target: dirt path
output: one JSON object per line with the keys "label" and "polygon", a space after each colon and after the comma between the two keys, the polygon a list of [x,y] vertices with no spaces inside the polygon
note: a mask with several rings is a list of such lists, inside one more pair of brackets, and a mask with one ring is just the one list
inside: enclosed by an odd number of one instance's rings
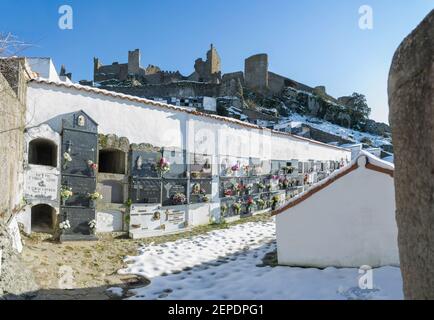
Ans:
{"label": "dirt path", "polygon": [[[96,300],[119,299],[128,297],[128,290],[138,286],[143,287],[150,282],[146,279],[140,278],[134,275],[118,275],[117,271],[125,266],[122,259],[129,255],[136,255],[139,247],[154,242],[156,244],[194,236],[216,229],[229,227],[228,223],[223,225],[210,225],[198,227],[191,231],[180,234],[163,236],[137,240],[127,239],[124,234],[99,235],[99,240],[90,242],[72,242],[60,243],[52,241],[49,235],[41,234],[33,234],[29,237],[22,236],[25,243],[22,257],[24,262],[33,272],[40,290],[36,293],[34,299],[59,299],[76,300],[89,299]],[[238,221],[230,225],[252,221],[261,221],[270,219],[269,214],[255,216]],[[112,287],[123,288],[122,292],[115,294],[108,291]],[[71,289],[61,289],[66,287]]]}

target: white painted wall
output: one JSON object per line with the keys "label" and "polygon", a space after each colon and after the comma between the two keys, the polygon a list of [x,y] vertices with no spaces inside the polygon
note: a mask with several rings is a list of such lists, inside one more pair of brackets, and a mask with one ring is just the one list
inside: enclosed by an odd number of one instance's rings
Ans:
{"label": "white painted wall", "polygon": [[113,232],[122,231],[123,229],[123,213],[117,210],[109,210],[105,211],[98,211],[96,214],[96,218],[97,224],[96,226],[97,232]]}
{"label": "white painted wall", "polygon": [[358,169],[342,177],[297,205],[276,216],[276,226],[279,263],[284,265],[326,267],[330,266],[341,267],[359,267],[363,265],[374,267],[386,265],[399,265],[399,259],[397,241],[397,227],[395,219],[395,199],[393,179],[389,175],[366,169],[362,161],[366,161],[364,157],[360,157]]}
{"label": "white painted wall", "polygon": [[[45,124],[28,128],[24,137],[25,141],[24,160],[24,175],[23,198],[26,200],[27,204],[17,216],[17,221],[24,225],[24,230],[27,234],[31,234],[31,208],[36,205],[41,204],[47,204],[54,208],[56,213],[59,214],[60,201],[59,197],[60,177],[60,171],[61,159],[60,155],[61,145],[61,139],[59,133],[53,131],[49,125]],[[57,147],[57,167],[29,164],[29,146],[30,142],[39,138],[45,139],[53,142]],[[38,186],[39,183],[43,183],[43,187]]]}
{"label": "white painted wall", "polygon": [[339,160],[352,157],[349,151],[293,137],[285,136],[266,130],[254,128],[247,128],[236,124],[188,114],[118,98],[71,88],[61,87],[42,83],[30,82],[28,90],[28,105],[27,120],[31,126],[46,122],[57,132],[61,132],[61,116],[82,109],[94,119],[99,125],[99,132],[106,134],[112,133],[129,138],[131,143],[149,143],[159,146],[187,148],[191,151],[213,154],[231,155],[245,157],[256,157],[281,160],[294,159]]}
{"label": "white painted wall", "polygon": [[188,209],[189,223],[193,226],[205,225],[210,223],[210,204],[208,203],[200,203],[198,204],[189,204]]}

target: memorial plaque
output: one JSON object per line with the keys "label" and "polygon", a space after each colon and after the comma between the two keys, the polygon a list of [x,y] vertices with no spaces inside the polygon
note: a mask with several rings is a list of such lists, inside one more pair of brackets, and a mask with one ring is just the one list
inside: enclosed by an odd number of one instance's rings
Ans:
{"label": "memorial plaque", "polygon": [[236,178],[222,178],[221,180],[220,178],[219,194],[220,198],[235,196],[236,196],[240,193],[236,190],[236,186],[240,183],[241,183],[240,179]]}
{"label": "memorial plaque", "polygon": [[179,178],[185,178],[187,172],[186,157],[186,153],[184,150],[172,149],[163,149],[163,156],[170,164],[170,171],[163,174],[164,178],[174,179]]}
{"label": "memorial plaque", "polygon": [[61,185],[66,187],[71,188],[73,195],[68,199],[62,202],[61,211],[62,217],[62,221],[69,220],[71,228],[63,232],[61,236],[61,240],[92,240],[96,239],[88,223],[95,219],[95,208],[91,205],[93,203],[88,196],[96,191],[96,181],[95,172],[90,166],[91,163],[96,163],[98,142],[97,129],[97,124],[82,111],[77,112],[65,115],[62,121],[63,128],[62,132]]}
{"label": "memorial plaque", "polygon": [[190,168],[190,176],[192,179],[203,178],[211,178],[212,176],[212,156],[208,155],[200,154],[191,154],[190,161],[191,161]]}
{"label": "memorial plaque", "polygon": [[275,191],[279,189],[279,177],[273,175],[271,178],[269,177],[265,179],[266,190],[269,191]]}
{"label": "memorial plaque", "polygon": [[93,133],[87,133],[79,131],[74,131],[64,130],[63,133],[61,162],[62,174],[66,174],[90,176],[95,176],[94,170],[90,168],[89,161],[96,163],[97,143],[97,136]]}
{"label": "memorial plaque", "polygon": [[56,201],[58,198],[59,176],[53,173],[48,173],[36,172],[32,170],[28,170],[25,174],[26,175],[25,180],[24,198],[30,200],[34,199],[41,200]]}
{"label": "memorial plaque", "polygon": [[134,203],[161,203],[161,179],[133,179],[131,186],[131,198]]}
{"label": "memorial plaque", "polygon": [[244,187],[244,191],[243,194],[248,195],[252,195],[258,193],[258,188],[257,184],[261,179],[258,177],[254,177],[256,178],[243,178],[242,177],[241,182]]}
{"label": "memorial plaque", "polygon": [[92,234],[92,231],[89,226],[89,222],[95,219],[95,214],[94,210],[87,208],[62,208],[61,212],[62,222],[68,220],[70,224],[71,228],[63,231],[61,235],[75,235],[79,237],[82,236],[88,236]]}
{"label": "memorial plaque", "polygon": [[298,162],[298,172],[299,174],[303,173],[303,162]]}
{"label": "memorial plaque", "polygon": [[221,216],[224,218],[231,217],[239,215],[240,214],[236,214],[235,209],[234,211],[233,205],[236,201],[236,199],[234,198],[227,198],[221,200],[220,208],[221,212]]}
{"label": "memorial plaque", "polygon": [[77,176],[62,176],[62,186],[68,187],[72,189],[73,194],[70,198],[65,201],[65,206],[84,207],[90,207],[90,202],[89,195],[87,194],[94,192],[96,188],[96,180],[92,178],[81,177]]}
{"label": "memorial plaque", "polygon": [[164,206],[177,205],[185,204],[187,200],[183,202],[179,201],[177,201],[173,197],[177,194],[184,195],[184,196],[186,200],[187,190],[187,180],[185,179],[164,179],[162,183],[163,183],[162,194],[162,203]]}
{"label": "memorial plaque", "polygon": [[271,161],[269,160],[263,160],[256,158],[250,158],[250,176],[258,176],[267,175],[271,173]]}
{"label": "memorial plaque", "polygon": [[212,180],[208,179],[204,179],[200,180],[191,180],[190,183],[190,203],[197,203],[204,202],[203,199],[204,196],[207,196],[209,201],[211,200],[212,188]]}
{"label": "memorial plaque", "polygon": [[149,232],[162,230],[161,227],[163,218],[162,215],[163,210],[159,210],[153,206],[149,207],[145,207],[136,205],[131,206],[130,219],[130,227],[129,225],[131,231],[149,231]]}
{"label": "memorial plaque", "polygon": [[270,206],[271,194],[269,193],[262,193],[258,196],[264,201],[264,209],[269,208]]}
{"label": "memorial plaque", "polygon": [[229,156],[220,156],[219,165],[219,175],[225,177],[235,177],[248,176],[250,167],[249,165],[250,161],[248,158],[244,158]]}
{"label": "memorial plaque", "polygon": [[161,152],[151,151],[131,151],[131,172],[133,177],[138,177],[155,178],[159,177],[159,173],[157,172],[156,167],[157,162],[162,156]]}
{"label": "memorial plaque", "polygon": [[271,163],[271,172],[273,175],[277,175],[285,173],[284,172],[284,168],[288,167],[287,166],[287,162],[286,161],[278,160],[272,160]]}
{"label": "memorial plaque", "polygon": [[180,230],[185,228],[186,226],[186,212],[182,210],[174,210],[168,209],[164,211],[165,220],[162,225],[162,229],[166,231],[166,232],[170,232]]}

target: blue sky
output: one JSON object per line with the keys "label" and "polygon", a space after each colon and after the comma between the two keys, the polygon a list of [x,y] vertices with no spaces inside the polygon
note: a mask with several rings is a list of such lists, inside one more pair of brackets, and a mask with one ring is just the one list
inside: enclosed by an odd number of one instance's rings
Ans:
{"label": "blue sky", "polygon": [[[68,1],[46,0],[0,0],[0,32],[12,32],[20,38],[35,45],[22,53],[29,56],[51,56],[57,67],[64,63],[75,81],[92,78],[94,55],[108,64],[114,61],[126,62],[128,50],[140,48],[142,53],[142,65],[155,64],[166,70],[178,70],[186,76],[193,71],[194,60],[205,55],[211,42],[215,45],[222,59],[222,72],[242,71],[245,57],[258,53],[268,53],[270,70],[312,86],[325,85],[330,94],[337,97],[350,94],[355,91],[365,94],[372,109],[371,117],[378,121],[388,122],[387,89],[387,76],[393,54],[399,44],[434,6],[434,0],[304,0],[218,0],[126,0],[122,1],[108,0]],[[64,3],[73,7],[74,30],[62,30],[58,28],[58,7]],[[359,15],[358,10],[361,5],[370,5],[373,10],[374,25],[372,30],[362,30],[358,27]]]}

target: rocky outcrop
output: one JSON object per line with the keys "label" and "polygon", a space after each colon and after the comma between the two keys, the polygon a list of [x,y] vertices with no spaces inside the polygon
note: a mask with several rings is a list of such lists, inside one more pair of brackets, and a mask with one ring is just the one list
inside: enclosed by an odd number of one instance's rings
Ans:
{"label": "rocky outcrop", "polygon": [[401,268],[403,276],[404,294],[407,299],[434,299],[434,201],[433,197],[434,183],[434,39],[434,9],[421,23],[400,45],[394,56],[389,76],[388,91],[389,95],[390,119],[395,155],[395,187],[397,207],[396,215],[399,232],[398,237]]}

